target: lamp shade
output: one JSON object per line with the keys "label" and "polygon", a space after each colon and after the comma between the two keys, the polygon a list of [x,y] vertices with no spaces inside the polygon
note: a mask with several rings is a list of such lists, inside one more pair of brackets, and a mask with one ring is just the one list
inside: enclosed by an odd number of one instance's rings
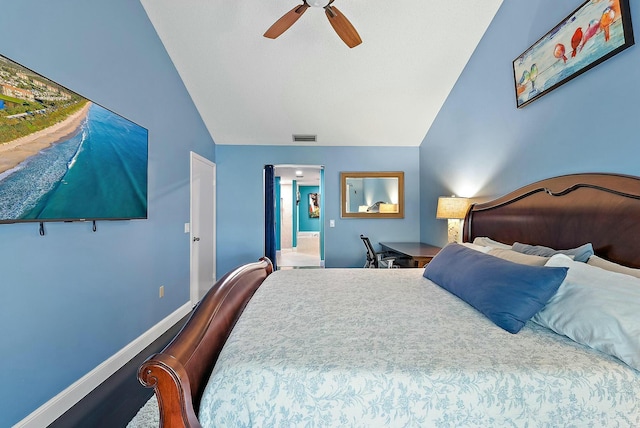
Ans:
{"label": "lamp shade", "polygon": [[453,196],[449,197],[439,197],[438,200],[436,218],[441,219],[464,219],[469,205],[469,200],[466,198],[461,198]]}

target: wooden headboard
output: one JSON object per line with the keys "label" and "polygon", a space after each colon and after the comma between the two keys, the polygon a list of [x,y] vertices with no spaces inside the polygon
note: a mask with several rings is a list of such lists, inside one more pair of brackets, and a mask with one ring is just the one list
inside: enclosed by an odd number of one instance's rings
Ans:
{"label": "wooden headboard", "polygon": [[568,175],[543,180],[523,187],[493,201],[471,205],[465,219],[463,237],[464,241],[473,241],[474,237],[485,236],[509,244],[516,242],[546,246],[558,249],[568,249],[590,242],[598,256],[632,267],[640,267],[640,177],[612,174],[589,173]]}

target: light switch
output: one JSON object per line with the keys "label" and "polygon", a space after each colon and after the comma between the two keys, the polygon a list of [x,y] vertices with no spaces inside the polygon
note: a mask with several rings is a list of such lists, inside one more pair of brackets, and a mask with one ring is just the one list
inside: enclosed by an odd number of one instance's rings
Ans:
{"label": "light switch", "polygon": [[335,228],[335,221],[334,219],[330,219],[329,223],[329,227],[333,228],[334,226]]}

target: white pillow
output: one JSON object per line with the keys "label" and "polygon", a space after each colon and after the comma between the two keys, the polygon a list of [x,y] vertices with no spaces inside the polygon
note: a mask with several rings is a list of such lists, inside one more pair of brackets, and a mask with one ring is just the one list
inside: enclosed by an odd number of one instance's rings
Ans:
{"label": "white pillow", "polygon": [[618,358],[637,370],[640,370],[640,279],[628,275],[608,271],[580,262],[573,261],[565,255],[559,254],[551,257],[545,266],[569,268],[567,275],[557,292],[547,303],[545,307],[532,318],[534,322],[547,327],[578,342]]}
{"label": "white pillow", "polygon": [[594,255],[593,255],[588,259],[587,264],[601,268],[609,271],[621,273],[633,276],[640,278],[640,269],[636,269],[632,268],[612,262]]}
{"label": "white pillow", "polygon": [[476,237],[473,242],[473,244],[489,247],[493,248],[506,249],[512,249],[512,246],[510,245],[499,242],[487,237]]}
{"label": "white pillow", "polygon": [[461,243],[461,245],[463,245],[467,247],[468,248],[473,249],[480,252],[485,253],[489,252],[491,249],[491,247],[488,247],[479,245],[472,243],[466,242]]}

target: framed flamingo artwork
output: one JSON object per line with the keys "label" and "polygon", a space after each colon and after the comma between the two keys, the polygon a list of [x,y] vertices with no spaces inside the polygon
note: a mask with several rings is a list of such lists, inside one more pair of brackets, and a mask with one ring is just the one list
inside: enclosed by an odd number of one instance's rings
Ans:
{"label": "framed flamingo artwork", "polygon": [[629,0],[587,0],[560,23],[513,61],[513,68],[517,107],[521,108],[634,44],[634,40],[629,7]]}

